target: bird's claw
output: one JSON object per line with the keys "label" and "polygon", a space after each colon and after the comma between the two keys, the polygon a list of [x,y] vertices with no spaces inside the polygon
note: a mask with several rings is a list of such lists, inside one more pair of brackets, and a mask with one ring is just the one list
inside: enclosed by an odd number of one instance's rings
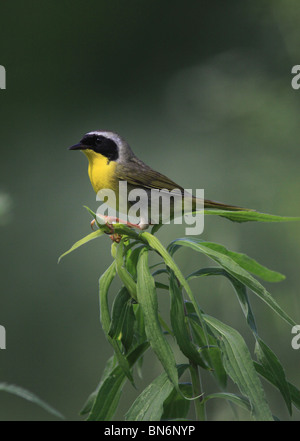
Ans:
{"label": "bird's claw", "polygon": [[[122,236],[120,234],[114,233],[114,228],[109,218],[107,218],[105,224],[106,227],[108,227],[109,231],[105,231],[106,234],[109,234],[111,239],[115,242],[119,243],[121,239]],[[95,230],[95,228],[94,228],[96,221],[94,218],[90,223],[91,228],[94,232]]]}
{"label": "bird's claw", "polygon": [[113,234],[112,234],[109,236],[112,241],[113,242],[120,243],[121,239],[122,239],[122,235],[118,234],[119,233],[115,233]]}

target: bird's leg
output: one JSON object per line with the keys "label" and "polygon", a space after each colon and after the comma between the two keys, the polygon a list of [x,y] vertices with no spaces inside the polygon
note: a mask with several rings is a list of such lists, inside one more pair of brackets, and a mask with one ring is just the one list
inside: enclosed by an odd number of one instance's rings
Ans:
{"label": "bird's leg", "polygon": [[[132,228],[135,228],[142,229],[139,225],[128,222],[115,217],[108,216],[102,215],[97,215],[99,216],[103,219],[104,223],[109,229],[110,231],[105,234],[110,234],[110,239],[114,242],[118,243],[122,240],[122,235],[114,232],[113,222],[118,223],[124,224]],[[91,222],[91,226],[92,230],[94,230],[94,226],[96,222],[95,218]]]}
{"label": "bird's leg", "polygon": [[[107,216],[101,215],[101,219],[102,217],[105,222],[103,223],[111,230],[106,234],[110,234],[114,232],[114,229],[111,222],[109,217]],[[91,228],[94,232],[94,228],[96,221],[97,220],[93,219],[90,224],[91,226]],[[99,214],[98,216],[100,216]]]}
{"label": "bird's leg", "polygon": [[[103,220],[105,225],[109,227],[111,231],[112,234],[114,230],[112,224],[114,223],[118,223],[126,225],[132,228],[144,229],[137,224],[134,224],[123,220],[116,217],[101,215],[98,214],[97,216],[100,216]],[[94,218],[91,222],[91,227],[93,231],[96,220]]]}
{"label": "bird's leg", "polygon": [[121,239],[122,239],[122,235],[118,234],[119,233],[115,233],[113,234],[112,234],[109,236],[112,241],[113,242],[120,243]]}

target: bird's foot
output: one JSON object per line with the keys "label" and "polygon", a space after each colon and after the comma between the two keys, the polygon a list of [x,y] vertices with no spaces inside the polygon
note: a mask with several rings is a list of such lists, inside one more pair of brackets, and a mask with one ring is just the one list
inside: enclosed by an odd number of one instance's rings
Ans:
{"label": "bird's foot", "polygon": [[113,242],[120,243],[121,239],[122,239],[122,235],[117,233],[114,233],[109,236],[112,241]]}
{"label": "bird's foot", "polygon": [[[143,229],[140,225],[131,223],[127,221],[125,221],[116,217],[101,215],[96,215],[102,218],[103,219],[103,223],[110,229],[110,232],[106,234],[109,234],[114,233],[113,223],[118,223],[123,224],[132,228],[136,228],[141,230]],[[96,221],[94,218],[90,224],[93,231]]]}

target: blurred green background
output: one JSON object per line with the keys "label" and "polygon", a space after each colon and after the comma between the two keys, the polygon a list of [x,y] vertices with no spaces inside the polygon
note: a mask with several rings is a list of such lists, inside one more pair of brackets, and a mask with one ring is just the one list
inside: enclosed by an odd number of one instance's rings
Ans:
{"label": "blurred green background", "polygon": [[[57,266],[57,257],[76,241],[90,232],[90,217],[82,205],[95,209],[98,205],[87,175],[87,160],[82,154],[68,151],[67,147],[77,142],[85,132],[98,129],[114,130],[126,138],[139,158],[187,188],[204,188],[206,198],[249,207],[268,213],[299,216],[300,92],[291,88],[291,67],[300,63],[300,4],[295,1],[186,1],[58,0],[40,2],[36,0],[1,2],[0,34],[0,62],[7,70],[7,90],[0,90],[1,134],[1,167],[0,190],[11,198],[10,214],[1,223],[1,273],[0,324],[6,327],[8,349],[0,351],[0,380],[27,388],[62,412],[68,420],[82,419],[78,413],[88,395],[96,387],[105,362],[112,352],[100,326],[97,285],[99,277],[111,262],[109,237],[92,242],[69,256]],[[206,218],[203,239],[221,243],[233,250],[246,253],[263,264],[286,275],[287,279],[279,284],[265,284],[282,307],[300,324],[300,305],[299,294],[300,224],[237,224],[212,216]],[[289,380],[299,387],[300,352],[291,348],[291,328],[279,319],[261,302],[250,294],[260,334],[281,360]],[[191,282],[202,309],[240,330],[253,348],[253,342],[234,294],[226,281],[210,279]],[[0,393],[0,420],[55,419],[40,408],[21,399]],[[150,352],[145,359],[145,379],[137,380],[138,392],[128,384],[117,415],[119,419],[145,385],[161,371],[161,366]],[[191,251],[180,251],[176,259],[185,274],[210,262]],[[215,401],[208,404],[208,416],[210,420],[232,419],[234,415],[227,403]],[[283,400],[275,390],[265,385],[273,413],[282,419],[289,419]],[[184,234],[184,227],[166,226],[157,235],[165,243]],[[217,391],[214,383],[204,376],[204,392]],[[168,301],[165,295],[160,308],[167,313]],[[300,419],[296,410],[293,419]]]}

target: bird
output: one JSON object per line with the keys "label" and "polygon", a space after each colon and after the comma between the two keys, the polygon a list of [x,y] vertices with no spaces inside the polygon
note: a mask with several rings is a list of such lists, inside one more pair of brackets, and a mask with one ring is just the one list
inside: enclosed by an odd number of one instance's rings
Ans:
{"label": "bird", "polygon": [[[140,189],[144,190],[148,196],[147,209],[150,209],[151,201],[151,196],[153,199],[153,191],[170,192],[175,190],[178,196],[184,197],[190,199],[192,210],[195,210],[197,203],[201,200],[189,193],[185,193],[184,189],[166,176],[156,171],[146,164],[135,155],[127,141],[115,132],[103,130],[97,130],[86,133],[77,144],[71,146],[68,150],[80,150],[87,156],[89,164],[88,167],[88,173],[93,188],[96,193],[105,189],[109,189],[114,191],[118,202],[120,182],[127,182],[127,192],[136,189]],[[254,211],[254,210],[204,199],[201,206],[207,209],[213,209],[231,211]],[[145,220],[141,215],[140,219],[138,223],[123,222],[117,217],[114,218],[106,216],[108,224],[112,225],[112,221],[117,222],[125,223],[131,227],[135,227],[140,229],[144,229],[151,225],[152,221],[147,215]],[[171,202],[172,219],[177,215],[182,215],[183,209],[183,204],[179,205],[179,214],[174,208],[175,203]],[[126,208],[123,204],[123,212],[127,211],[132,204],[126,200]],[[153,223],[159,223],[162,219],[156,220]],[[91,224],[95,224],[95,219]]]}

